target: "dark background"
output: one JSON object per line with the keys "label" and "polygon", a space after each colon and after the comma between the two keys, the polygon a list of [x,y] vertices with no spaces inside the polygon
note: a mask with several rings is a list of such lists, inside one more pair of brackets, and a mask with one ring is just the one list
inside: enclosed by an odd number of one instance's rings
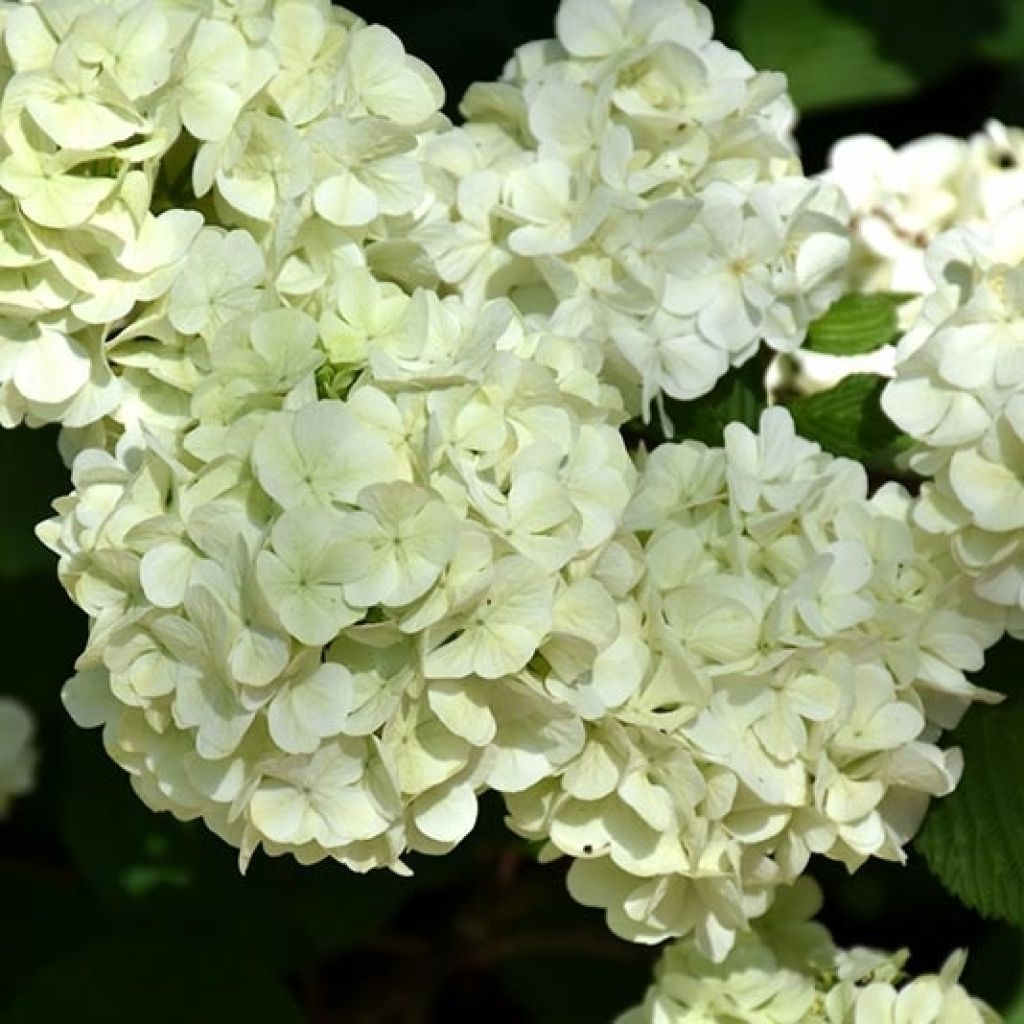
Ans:
{"label": "dark background", "polygon": [[[606,932],[599,913],[575,907],[563,889],[562,867],[534,865],[529,850],[503,831],[499,802],[489,798],[479,830],[446,859],[413,858],[415,879],[353,875],[337,865],[305,868],[259,855],[244,880],[235,869],[235,853],[198,827],[151,814],[132,796],[125,777],[103,754],[98,734],[76,730],[60,707],[59,690],[84,639],[84,623],[54,579],[52,559],[32,538],[32,525],[47,514],[48,501],[69,487],[50,431],[0,432],[0,673],[0,691],[16,693],[33,707],[40,722],[40,785],[0,828],[0,1023],[88,1022],[327,1024],[604,1024],[643,995],[655,951],[618,942]],[[830,143],[846,134],[870,130],[898,143],[932,131],[969,135],[991,116],[1024,123],[1024,3],[1010,0],[723,0],[712,5],[721,35],[758,65],[786,71],[805,116],[798,132],[808,171],[821,169]],[[916,969],[934,969],[955,945],[970,947],[969,983],[1018,1022],[1024,1022],[1024,949],[1017,929],[983,920],[948,897],[913,850],[907,867],[869,864],[852,880],[835,864],[815,866],[827,893],[826,919],[841,942],[912,947]],[[392,27],[445,80],[451,115],[469,81],[496,77],[515,44],[550,34],[555,3],[542,0],[366,0],[352,5],[361,15]],[[1017,647],[1010,645],[988,671],[988,685],[1008,691],[1016,685]]]}

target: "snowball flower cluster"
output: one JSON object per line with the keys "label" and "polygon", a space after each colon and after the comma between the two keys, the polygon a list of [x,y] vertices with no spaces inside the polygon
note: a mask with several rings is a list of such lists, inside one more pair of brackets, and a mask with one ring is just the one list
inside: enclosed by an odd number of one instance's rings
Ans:
{"label": "snowball flower cluster", "polygon": [[809,920],[820,904],[820,896],[812,882],[804,880],[780,898],[775,908],[750,932],[745,934],[722,964],[711,963],[689,940],[671,944],[660,959],[654,984],[641,1005],[618,1018],[617,1024],[994,1024],[1000,1019],[987,1005],[971,997],[958,981],[966,959],[961,951],[953,954],[938,974],[923,975],[908,981],[903,972],[908,953],[887,954],[864,948],[838,950],[825,928]]}
{"label": "snowball flower cluster", "polygon": [[34,781],[36,754],[34,742],[34,723],[31,715],[22,703],[10,697],[0,697],[0,818],[5,817],[9,812],[12,799],[31,790]]}
{"label": "snowball flower cluster", "polygon": [[[984,130],[966,139],[936,134],[923,137],[896,148],[877,136],[862,134],[839,140],[829,155],[829,169],[819,177],[841,188],[852,210],[852,250],[847,266],[847,284],[850,291],[901,293],[909,297],[927,294],[935,286],[926,264],[926,250],[939,234],[955,226],[989,227],[1024,200],[1024,132],[990,120]],[[807,394],[825,389],[852,373],[876,373],[890,378],[894,373],[895,347],[890,345],[860,356],[836,356],[802,349],[777,359],[770,376],[770,387]],[[911,299],[898,308],[899,321],[904,330],[912,326],[920,310],[920,301]]]}
{"label": "snowball flower cluster", "polygon": [[59,514],[40,533],[61,556],[60,575],[70,594],[91,616],[90,639],[65,698],[78,722],[105,726],[105,744],[151,807],[204,820],[248,855],[259,845],[309,861],[331,856],[361,871],[381,864],[401,871],[404,851],[444,852],[472,830],[480,790],[518,791],[549,777],[583,749],[585,727],[566,697],[618,635],[618,617],[612,596],[587,568],[613,535],[632,490],[635,471],[604,404],[605,390],[565,340],[530,335],[507,301],[477,309],[424,291],[409,296],[383,291],[387,330],[367,341],[358,375],[326,354],[345,336],[340,301],[325,328],[295,309],[239,317],[216,336],[192,397],[193,423],[174,452],[149,435],[124,435],[113,453],[88,449],[74,463],[75,494],[56,503]]}
{"label": "snowball flower cluster", "polygon": [[865,469],[796,436],[788,412],[774,407],[763,414],[758,434],[736,422],[727,427],[724,450],[691,442],[659,446],[650,454],[617,538],[593,570],[614,589],[622,628],[610,653],[614,675],[602,665],[574,700],[587,725],[587,745],[553,778],[507,798],[512,828],[548,843],[548,854],[570,854],[569,890],[583,903],[606,908],[610,929],[634,941],[652,942],[693,932],[702,954],[720,961],[749,922],[767,910],[775,889],[801,875],[812,852],[840,860],[852,870],[870,856],[900,861],[931,797],[951,792],[961,772],[960,752],[937,746],[940,731],[954,726],[971,700],[992,698],[966,681],[964,672],[978,669],[1000,629],[973,608],[972,596],[941,550],[911,522],[912,499],[897,485],[887,485],[869,499]]}
{"label": "snowball flower cluster", "polygon": [[973,580],[976,592],[989,603],[994,620],[1005,614],[1012,634],[1024,635],[1024,360],[1024,209],[1018,207],[988,229],[958,229],[941,236],[929,249],[928,262],[934,285],[918,320],[898,346],[897,378],[888,385],[882,399],[886,413],[918,442],[909,455],[911,468],[932,480],[924,486],[915,518],[924,529],[949,539],[958,570]]}
{"label": "snowball flower cluster", "polygon": [[849,265],[850,286],[856,290],[926,293],[934,287],[925,262],[926,247],[942,232],[955,226],[990,225],[1024,200],[1024,132],[990,120],[984,130],[966,139],[937,134],[926,136],[896,148],[874,135],[856,135],[839,141],[830,152],[828,169],[822,178],[841,187],[853,211],[853,248]]}
{"label": "snowball flower cluster", "polygon": [[[388,220],[409,215],[423,197],[422,175],[415,154],[417,133],[437,118],[443,92],[433,71],[406,54],[395,36],[321,0],[259,0],[241,5],[160,0],[87,0],[81,3],[4,3],[0,9],[0,220],[3,242],[0,246],[0,424],[59,422],[69,428],[86,428],[109,416],[121,424],[175,422],[182,411],[179,390],[189,369],[188,349],[205,343],[229,317],[265,302],[315,306],[317,289],[330,282],[337,264],[367,263],[369,247],[384,245],[376,258],[401,264],[409,245],[388,246]],[[78,444],[107,443],[99,427]]]}
{"label": "snowball flower cluster", "polygon": [[444,283],[470,297],[508,293],[526,312],[602,351],[605,379],[621,387],[630,411],[647,410],[660,393],[689,400],[709,392],[730,367],[744,363],[764,340],[775,349],[792,350],[802,342],[807,325],[838,296],[848,248],[842,200],[836,188],[804,178],[789,135],[793,112],[780,74],[756,73],[742,56],[713,39],[709,11],[692,0],[564,0],[556,18],[557,39],[528,44],[515,53],[499,83],[473,85],[462,103],[467,125],[424,144],[437,201],[413,233],[434,260]]}
{"label": "snowball flower cluster", "polygon": [[[473,86],[462,105],[469,123],[454,130],[440,114],[441,84],[394,36],[320,0],[48,0],[0,6],[1,423],[62,423],[75,486],[38,533],[59,556],[60,581],[89,618],[89,639],[63,697],[78,724],[103,728],[104,744],[149,807],[204,822],[238,849],[243,868],[256,850],[407,873],[406,853],[444,854],[472,831],[483,791],[502,793],[512,829],[573,860],[569,890],[636,942],[686,936],[671,957],[713,960],[707,985],[765,944],[748,930],[817,852],[855,868],[871,856],[900,861],[930,799],[955,787],[962,762],[938,743],[973,700],[995,698],[966,681],[1003,628],[959,568],[979,552],[974,533],[953,553],[935,526],[939,481],[919,506],[895,484],[869,496],[865,470],[798,437],[785,410],[766,411],[757,431],[730,424],[723,449],[687,442],[629,456],[619,426],[661,400],[700,397],[760,346],[790,352],[839,293],[849,248],[841,191],[803,176],[789,135],[792,113],[781,76],[761,73],[713,39],[710,14],[694,0],[563,0],[553,39],[520,48],[499,83]],[[886,967],[857,968],[835,953],[824,1021],[860,1023],[867,1007],[928,1006],[957,990],[952,976],[888,996]],[[992,443],[1011,445],[1013,361],[972,364],[966,386],[988,365],[1008,412]],[[928,316],[965,316],[967,279],[958,269],[930,301]],[[975,317],[1016,301],[1016,278],[996,268]],[[807,1008],[800,971],[783,1004]]]}

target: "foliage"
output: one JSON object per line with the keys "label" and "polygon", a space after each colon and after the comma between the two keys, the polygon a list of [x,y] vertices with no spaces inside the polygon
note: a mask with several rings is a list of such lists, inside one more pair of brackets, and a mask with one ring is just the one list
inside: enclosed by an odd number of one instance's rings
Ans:
{"label": "foliage", "polygon": [[932,810],[916,842],[938,879],[969,906],[988,916],[1024,928],[1024,790],[1019,783],[1024,773],[1024,699],[1016,677],[1020,651],[1016,641],[1007,641],[991,655],[984,674],[989,685],[1008,694],[1004,705],[978,709],[966,718],[955,735],[966,759],[964,776],[955,792]]}
{"label": "foliage", "polygon": [[907,441],[885,415],[880,406],[880,396],[885,385],[885,378],[872,374],[851,374],[827,391],[794,399],[788,405],[800,434],[821,444],[823,448],[837,455],[858,460],[872,468],[891,469],[894,456],[906,446]]}
{"label": "foliage", "polygon": [[896,341],[901,333],[898,318],[898,307],[912,296],[877,293],[865,295],[848,293],[835,302],[826,313],[811,324],[804,347],[811,351],[840,356],[850,356],[871,352]]}

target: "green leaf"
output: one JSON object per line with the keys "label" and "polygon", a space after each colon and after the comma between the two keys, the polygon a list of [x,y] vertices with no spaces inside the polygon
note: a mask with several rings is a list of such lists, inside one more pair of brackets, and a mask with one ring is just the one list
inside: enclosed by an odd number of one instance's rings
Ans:
{"label": "green leaf", "polygon": [[722,445],[724,427],[734,421],[739,421],[756,430],[761,412],[766,404],[764,379],[765,371],[764,359],[758,355],[738,369],[731,370],[710,393],[696,400],[684,402],[671,399],[665,399],[665,408],[674,428],[673,440],[694,439],[709,445]]}
{"label": "green leaf", "polygon": [[924,85],[937,80],[971,59],[973,45],[999,24],[998,0],[978,0],[970,5],[954,0],[743,0],[733,22],[740,48],[756,67],[786,72],[794,101],[803,111],[912,96]]}
{"label": "green leaf", "polygon": [[849,294],[838,299],[823,316],[811,324],[804,347],[811,351],[834,355],[857,355],[871,352],[895,341],[900,335],[898,308],[912,295],[879,293],[869,295]]}
{"label": "green leaf", "polygon": [[997,62],[1019,63],[1024,59],[1024,5],[1017,0],[1000,0],[1000,17],[996,26],[980,40],[979,51],[984,57]]}
{"label": "green leaf", "polygon": [[741,50],[756,67],[786,72],[792,97],[799,108],[806,111],[845,104],[905,97],[916,91],[917,83],[910,71],[898,62],[882,56],[870,31],[854,19],[834,12],[818,0],[746,0],[736,17],[735,24]]}
{"label": "green leaf", "polygon": [[882,410],[879,400],[887,379],[873,374],[852,374],[829,390],[795,399],[788,404],[798,433],[836,455],[856,459],[872,469],[890,469],[895,456],[910,444],[910,440],[895,427]]}
{"label": "green leaf", "polygon": [[[955,792],[933,806],[915,843],[931,869],[948,890],[984,916],[1024,926],[1024,786],[1024,695],[1016,692],[1001,706],[972,708],[951,739],[962,748],[965,762],[964,776]],[[1004,641],[990,656],[986,676],[996,688],[1002,678],[1004,690],[1015,687],[1020,655],[1017,641]]]}

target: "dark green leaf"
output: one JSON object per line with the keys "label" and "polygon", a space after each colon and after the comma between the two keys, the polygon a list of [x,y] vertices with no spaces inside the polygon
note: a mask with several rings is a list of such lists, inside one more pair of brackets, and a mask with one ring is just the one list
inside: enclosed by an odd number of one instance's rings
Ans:
{"label": "dark green leaf", "polygon": [[665,399],[665,408],[674,428],[672,440],[695,439],[709,445],[722,445],[724,427],[730,422],[739,421],[757,430],[759,417],[766,404],[764,383],[765,363],[760,356],[752,359],[738,369],[731,370],[707,396],[686,402]]}
{"label": "dark green leaf", "polygon": [[1017,0],[1000,0],[1000,18],[997,24],[980,42],[979,49],[983,56],[995,61],[1017,63],[1024,60],[1024,4]]}
{"label": "dark green leaf", "polygon": [[810,325],[805,346],[808,350],[833,355],[856,355],[871,352],[895,341],[899,337],[898,307],[913,296],[880,293],[869,295],[847,294],[835,302],[824,315]]}
{"label": "dark green leaf", "polygon": [[759,68],[786,72],[793,101],[803,110],[908,96],[916,90],[917,83],[912,73],[903,65],[882,55],[870,30],[855,19],[833,10],[820,0],[745,0],[735,20],[740,46],[746,57]]}
{"label": "dark green leaf", "polygon": [[[1024,926],[1024,785],[1024,695],[1016,691],[1002,706],[972,708],[952,738],[963,750],[965,771],[957,790],[933,807],[916,842],[930,868],[950,891],[985,916]],[[1020,649],[1017,641],[1006,641],[995,651],[986,674],[992,686],[1016,689]]]}
{"label": "dark green leaf", "polygon": [[886,382],[884,378],[873,374],[853,374],[840,381],[835,387],[823,392],[794,399],[788,406],[795,423],[797,432],[836,455],[855,459],[874,469],[889,468],[895,455],[910,442],[881,411],[880,396]]}
{"label": "dark green leaf", "polygon": [[999,24],[998,0],[978,0],[971,4],[949,0],[743,0],[733,22],[741,51],[759,68],[786,72],[795,104],[803,111],[912,96],[924,84],[934,82],[971,58],[971,44],[979,41]]}

